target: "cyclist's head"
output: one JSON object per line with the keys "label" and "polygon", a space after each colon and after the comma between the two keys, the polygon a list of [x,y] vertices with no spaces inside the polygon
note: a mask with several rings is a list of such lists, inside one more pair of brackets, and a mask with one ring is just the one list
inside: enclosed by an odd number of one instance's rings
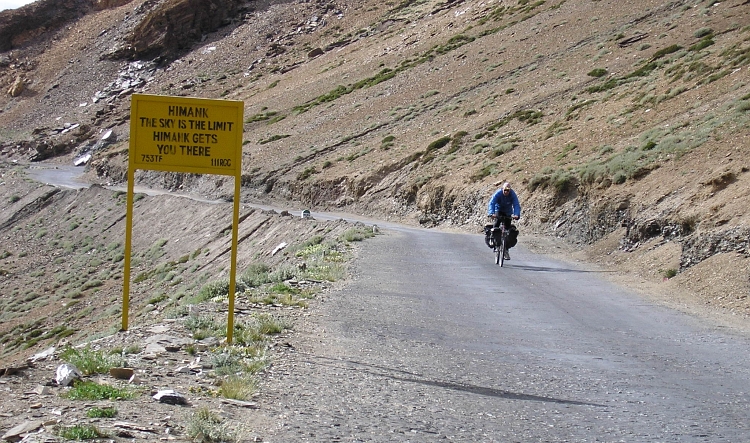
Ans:
{"label": "cyclist's head", "polygon": [[503,182],[502,188],[501,188],[504,193],[510,193],[511,189],[511,186],[509,182],[505,182],[504,184]]}

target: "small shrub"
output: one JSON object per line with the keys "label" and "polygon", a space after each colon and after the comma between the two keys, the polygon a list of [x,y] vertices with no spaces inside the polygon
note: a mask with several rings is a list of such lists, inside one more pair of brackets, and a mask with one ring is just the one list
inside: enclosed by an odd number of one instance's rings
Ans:
{"label": "small shrub", "polygon": [[297,180],[301,181],[305,180],[318,172],[315,166],[311,166],[306,168],[298,175]]}
{"label": "small shrub", "polygon": [[70,347],[61,352],[60,359],[75,366],[81,371],[83,375],[100,374],[107,374],[112,367],[122,367],[127,366],[125,361],[121,357],[94,350],[88,347],[78,349]]}
{"label": "small shrub", "polygon": [[237,375],[232,375],[223,380],[219,388],[219,394],[224,398],[244,401],[250,399],[253,394],[257,391],[257,383],[254,378],[249,376]]}
{"label": "small shrub", "polygon": [[267,336],[278,334],[291,327],[285,320],[277,318],[267,314],[260,314],[251,317],[247,323],[236,323],[233,335],[236,345],[250,345],[267,340]]}
{"label": "small shrub", "polygon": [[187,428],[187,434],[194,442],[203,443],[216,443],[220,442],[227,443],[233,443],[239,440],[237,435],[223,423],[222,417],[212,412],[207,408],[200,408],[190,419]]}
{"label": "small shrub", "polygon": [[708,37],[703,39],[694,45],[693,45],[689,47],[689,51],[697,52],[702,50],[714,44],[715,43],[713,39],[710,37]]}
{"label": "small shrub", "polygon": [[446,136],[441,138],[440,138],[430,143],[427,148],[426,153],[435,150],[439,149],[445,146],[451,141],[451,137],[450,136]]}
{"label": "small shrub", "polygon": [[470,177],[471,182],[476,182],[496,173],[497,165],[495,163],[486,165],[477,171],[473,173]]}
{"label": "small shrub", "polygon": [[663,273],[664,277],[668,279],[670,279],[676,276],[678,272],[677,269],[671,268],[670,269],[664,270]]}
{"label": "small shrub", "polygon": [[74,384],[74,388],[60,395],[66,398],[73,400],[124,400],[136,398],[137,393],[132,390],[106,385],[102,385],[92,381],[82,381]]}
{"label": "small shrub", "polygon": [[211,316],[205,315],[199,315],[191,314],[184,319],[184,326],[193,334],[193,338],[198,340],[210,337],[224,337],[226,334],[226,327],[213,319]]}
{"label": "small shrub", "polygon": [[587,92],[593,93],[606,91],[612,89],[616,87],[620,84],[619,80],[615,78],[611,78],[605,82],[605,83],[587,88]]}
{"label": "small shrub", "polygon": [[90,418],[114,418],[117,414],[117,409],[110,407],[103,408],[93,407],[87,411],[86,415]]}
{"label": "small shrub", "polygon": [[682,49],[682,47],[678,45],[675,44],[668,47],[662,49],[654,53],[653,57],[652,55],[652,60],[656,60],[665,56],[676,52]]}
{"label": "small shrub", "polygon": [[694,32],[693,36],[698,39],[703,38],[707,36],[712,36],[714,31],[710,28],[704,27],[705,28],[701,28]]}
{"label": "small shrub", "polygon": [[282,282],[291,279],[297,278],[298,274],[298,268],[290,264],[277,267],[277,268],[268,274],[269,282]]}
{"label": "small shrub", "polygon": [[352,228],[346,231],[341,235],[341,239],[347,242],[361,241],[367,238],[370,238],[374,236],[374,234],[371,227],[359,227],[355,228]]}
{"label": "small shrub", "polygon": [[599,78],[604,76],[607,75],[608,71],[606,69],[602,68],[596,68],[589,72],[588,73],[587,75],[592,77]]}
{"label": "small shrub", "polygon": [[239,280],[244,285],[249,288],[260,286],[260,285],[271,282],[269,275],[270,271],[270,267],[264,263],[253,263],[244,271]]}
{"label": "small shrub", "polygon": [[260,145],[271,143],[275,141],[281,140],[285,138],[290,137],[290,135],[286,134],[283,134],[279,135],[274,135],[270,137],[267,139],[263,139],[258,141],[258,144],[262,144]]}
{"label": "small shrub", "polygon": [[92,425],[77,425],[70,427],[63,427],[58,430],[58,435],[64,439],[69,440],[86,440],[106,437],[107,435],[101,431],[96,427]]}
{"label": "small shrub", "polygon": [[168,295],[166,293],[162,293],[162,294],[157,295],[149,299],[146,304],[150,304],[154,305],[168,299]]}
{"label": "small shrub", "polygon": [[198,303],[209,300],[228,296],[229,288],[229,280],[222,280],[220,281],[216,281],[210,282],[203,286],[198,293],[196,303]]}
{"label": "small shrub", "polygon": [[212,354],[211,359],[216,375],[220,376],[224,376],[238,374],[245,372],[245,366],[241,357],[231,352],[222,352],[217,354]]}
{"label": "small shrub", "polygon": [[279,282],[272,286],[269,290],[271,293],[280,294],[296,294],[300,293],[300,290],[292,287],[282,282]]}
{"label": "small shrub", "polygon": [[624,184],[627,179],[627,175],[622,171],[617,171],[614,175],[612,179],[613,183],[618,184]]}
{"label": "small shrub", "polygon": [[490,151],[489,156],[490,158],[494,158],[502,155],[507,153],[511,151],[515,148],[516,145],[512,143],[508,142],[506,142],[495,148]]}

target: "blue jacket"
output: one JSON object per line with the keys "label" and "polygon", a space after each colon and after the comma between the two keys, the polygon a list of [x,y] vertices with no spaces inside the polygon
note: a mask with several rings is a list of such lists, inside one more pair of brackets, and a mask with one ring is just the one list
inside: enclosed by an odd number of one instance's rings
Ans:
{"label": "blue jacket", "polygon": [[494,193],[488,204],[488,215],[498,214],[498,213],[506,215],[514,215],[520,217],[521,207],[517,196],[514,190],[512,188],[508,196],[504,195],[501,188]]}

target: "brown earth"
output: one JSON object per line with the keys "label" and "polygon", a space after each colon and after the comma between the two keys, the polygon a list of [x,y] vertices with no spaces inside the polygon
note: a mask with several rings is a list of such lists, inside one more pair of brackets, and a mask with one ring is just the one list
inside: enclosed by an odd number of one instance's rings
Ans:
{"label": "brown earth", "polygon": [[[363,1],[267,2],[212,1],[210,10],[186,7],[188,0],[64,1],[66,14],[49,15],[58,2],[42,0],[19,10],[0,12],[0,40],[11,44],[0,53],[0,142],[2,214],[0,218],[1,368],[65,340],[43,332],[65,323],[73,333],[67,340],[76,344],[117,331],[122,268],[124,195],[99,187],[76,191],[40,186],[26,176],[29,164],[68,165],[89,151],[86,178],[93,183],[122,186],[126,177],[130,122],[130,93],[238,99],[245,103],[242,201],[333,210],[442,229],[480,232],[488,197],[501,180],[510,180],[521,197],[523,242],[534,250],[584,262],[611,271],[608,276],[660,302],[747,332],[750,311],[749,144],[750,6],[747,1],[680,1],[416,2],[388,3]],[[134,276],[154,266],[166,270],[158,279],[148,278],[133,287],[135,322],[149,328],[214,277],[226,277],[226,232],[231,204],[190,203],[172,195],[136,201],[139,240],[133,247],[145,260]],[[239,254],[240,270],[262,256],[274,267],[299,261],[294,254],[270,256],[270,250],[283,241],[298,245],[316,234],[335,239],[352,226],[339,221],[328,231],[322,224],[246,208],[247,249]],[[233,198],[232,178],[138,171],[136,184],[222,201]],[[3,428],[36,400],[19,384],[20,409],[4,410]],[[30,383],[49,373],[51,362],[26,381]],[[110,130],[115,135],[104,143],[100,138]],[[191,357],[180,354],[170,367]]]}

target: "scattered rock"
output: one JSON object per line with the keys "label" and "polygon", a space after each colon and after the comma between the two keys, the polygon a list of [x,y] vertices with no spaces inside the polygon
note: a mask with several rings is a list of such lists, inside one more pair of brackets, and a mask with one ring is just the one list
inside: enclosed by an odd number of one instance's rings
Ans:
{"label": "scattered rock", "polygon": [[288,244],[285,242],[283,242],[281,243],[275,247],[271,253],[272,257],[273,256],[280,251],[284,249]]}
{"label": "scattered rock", "polygon": [[45,360],[53,356],[54,356],[55,348],[51,347],[46,350],[42,352],[38,353],[33,356],[29,358],[29,362],[34,363],[38,362],[39,361]]}
{"label": "scattered rock", "polygon": [[314,49],[308,53],[308,58],[314,58],[320,56],[324,54],[324,51],[320,48],[316,48]]}
{"label": "scattered rock", "polygon": [[256,403],[224,398],[225,399],[221,399],[221,402],[227,404],[241,407],[246,408],[254,409],[258,409],[259,407]]}
{"label": "scattered rock", "polygon": [[43,385],[38,385],[34,391],[35,394],[42,396],[50,395],[52,393],[51,389],[47,386]]}
{"label": "scattered rock", "polygon": [[22,440],[27,434],[35,432],[43,426],[43,422],[39,421],[28,421],[16,426],[5,433],[1,438],[8,442],[18,442]]}
{"label": "scattered rock", "polygon": [[12,97],[17,97],[21,95],[25,88],[25,83],[21,76],[17,76],[15,80],[8,90],[8,94]]}
{"label": "scattered rock", "polygon": [[173,390],[163,390],[158,392],[152,397],[161,403],[171,404],[176,405],[187,405],[188,403],[184,396]]}
{"label": "scattered rock", "polygon": [[57,368],[55,380],[59,386],[68,386],[72,384],[72,382],[79,379],[83,376],[79,369],[75,366],[71,364],[66,364],[61,365]]}
{"label": "scattered rock", "polygon": [[134,370],[131,368],[110,368],[109,372],[111,376],[117,379],[124,380],[130,380],[134,375]]}

